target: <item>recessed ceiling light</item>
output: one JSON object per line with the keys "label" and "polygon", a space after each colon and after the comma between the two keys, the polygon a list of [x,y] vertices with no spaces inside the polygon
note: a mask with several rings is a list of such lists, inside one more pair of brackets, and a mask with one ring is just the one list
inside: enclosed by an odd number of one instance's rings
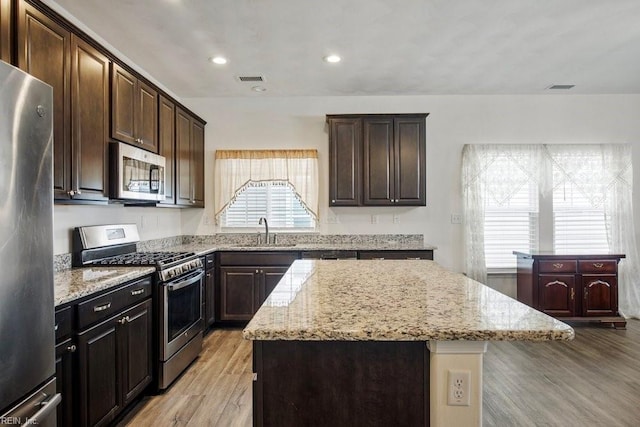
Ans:
{"label": "recessed ceiling light", "polygon": [[337,63],[341,61],[341,57],[337,55],[333,54],[327,56],[325,56],[324,59],[326,62],[331,63]]}
{"label": "recessed ceiling light", "polygon": [[216,56],[211,58],[210,57],[210,61],[216,64],[221,65],[225,64],[228,62],[226,58],[221,56]]}
{"label": "recessed ceiling light", "polygon": [[258,92],[265,92],[267,89],[265,87],[261,86],[253,86],[252,89],[253,91]]}

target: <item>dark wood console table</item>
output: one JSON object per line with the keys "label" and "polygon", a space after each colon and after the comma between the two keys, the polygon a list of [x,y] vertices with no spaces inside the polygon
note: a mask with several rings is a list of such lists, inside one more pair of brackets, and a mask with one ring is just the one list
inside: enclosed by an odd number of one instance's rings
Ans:
{"label": "dark wood console table", "polygon": [[513,251],[517,258],[517,299],[522,302],[540,311],[564,321],[575,322],[592,322],[611,323],[615,328],[626,329],[626,320],[618,314],[618,263],[626,255],[620,254],[558,255],[552,252],[536,252],[528,253]]}

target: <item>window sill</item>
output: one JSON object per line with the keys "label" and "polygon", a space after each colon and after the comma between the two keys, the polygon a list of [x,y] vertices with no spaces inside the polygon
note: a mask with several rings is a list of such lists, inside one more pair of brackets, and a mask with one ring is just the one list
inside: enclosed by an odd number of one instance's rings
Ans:
{"label": "window sill", "polygon": [[491,269],[487,269],[487,275],[491,276],[506,275],[514,275],[518,272],[516,268],[489,268]]}

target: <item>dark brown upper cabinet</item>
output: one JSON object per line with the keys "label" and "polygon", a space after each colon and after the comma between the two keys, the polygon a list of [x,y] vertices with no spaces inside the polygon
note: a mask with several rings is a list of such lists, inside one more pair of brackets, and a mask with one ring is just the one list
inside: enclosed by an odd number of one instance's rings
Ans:
{"label": "dark brown upper cabinet", "polygon": [[54,196],[57,202],[72,200],[107,201],[107,140],[108,136],[109,62],[108,58],[75,35],[63,25],[22,0],[18,5],[17,39],[18,43],[18,67],[51,85],[53,89],[53,170]]}
{"label": "dark brown upper cabinet", "polygon": [[71,182],[71,146],[70,103],[71,99],[70,90],[71,66],[71,32],[23,0],[18,5],[17,38],[17,63],[18,67],[53,87],[53,147],[54,169],[53,176],[54,194],[56,199],[70,199],[74,194],[74,189]]}
{"label": "dark brown upper cabinet", "polygon": [[112,106],[111,137],[117,140],[134,145],[155,153],[158,152],[158,91],[117,64],[112,63]]}
{"label": "dark brown upper cabinet", "polygon": [[175,162],[176,158],[175,147],[175,112],[176,108],[174,103],[167,98],[161,95],[159,98],[159,110],[158,117],[159,125],[158,130],[159,154],[165,157],[166,161],[165,172],[165,200],[159,203],[166,204],[175,204]]}
{"label": "dark brown upper cabinet", "polygon": [[330,151],[330,206],[424,206],[426,202],[425,178],[426,158],[425,121],[427,114],[399,114],[379,115],[328,115]]}
{"label": "dark brown upper cabinet", "polygon": [[362,120],[358,118],[336,118],[329,118],[330,167],[330,206],[358,206],[361,202],[361,163],[362,141]]}
{"label": "dark brown upper cabinet", "polygon": [[11,0],[0,0],[0,60],[11,63],[12,30],[11,25]]}
{"label": "dark brown upper cabinet", "polygon": [[176,108],[175,130],[176,140],[176,204],[179,205],[193,207],[204,207],[204,124],[187,112],[180,108]]}
{"label": "dark brown upper cabinet", "polygon": [[72,186],[75,190],[74,199],[85,200],[99,200],[108,198],[108,145],[109,123],[109,70],[110,62],[108,58],[79,37],[72,35],[71,42],[71,57],[72,61],[71,74],[71,123],[72,127],[71,164],[71,178]]}

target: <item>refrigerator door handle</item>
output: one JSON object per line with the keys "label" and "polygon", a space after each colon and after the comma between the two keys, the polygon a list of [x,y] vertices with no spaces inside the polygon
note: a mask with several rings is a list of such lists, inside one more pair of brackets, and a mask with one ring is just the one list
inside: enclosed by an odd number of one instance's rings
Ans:
{"label": "refrigerator door handle", "polygon": [[40,405],[42,406],[33,416],[29,418],[29,423],[35,425],[43,423],[52,411],[54,411],[62,399],[61,394],[57,392],[51,399],[41,402]]}

